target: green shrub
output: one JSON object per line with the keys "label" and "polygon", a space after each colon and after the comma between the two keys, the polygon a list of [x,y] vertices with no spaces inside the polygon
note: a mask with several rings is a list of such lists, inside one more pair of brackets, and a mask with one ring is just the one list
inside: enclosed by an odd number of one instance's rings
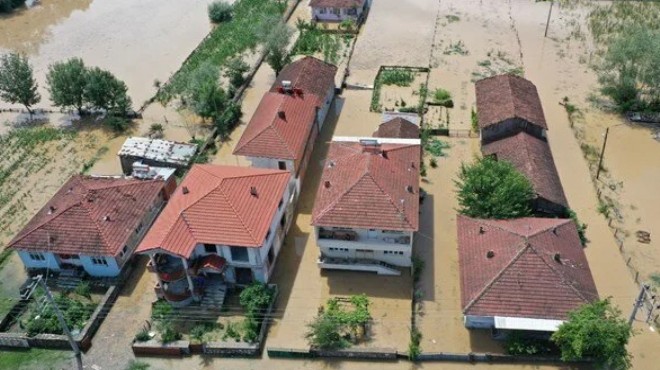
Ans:
{"label": "green shrub", "polygon": [[243,324],[243,341],[250,343],[256,342],[258,337],[259,324],[254,317],[249,316],[244,319]]}
{"label": "green shrub", "polygon": [[239,298],[241,306],[246,309],[248,315],[252,314],[253,315],[259,313],[268,307],[274,295],[274,290],[269,288],[268,286],[262,283],[253,283],[242,291]]}
{"label": "green shrub", "polygon": [[224,334],[222,338],[223,340],[227,340],[227,338],[231,338],[236,340],[240,340],[241,336],[236,327],[236,324],[232,322],[228,322],[226,326],[226,329]]}
{"label": "green shrub", "polygon": [[586,234],[587,224],[585,223],[580,222],[576,213],[576,212],[571,209],[568,209],[567,214],[569,218],[573,220],[576,225],[578,233],[578,235],[583,246],[587,243],[588,239],[586,238]]}
{"label": "green shrub", "polygon": [[433,98],[435,103],[448,108],[452,108],[454,106],[450,91],[440,88],[439,88],[435,90],[433,94]]}
{"label": "green shrub", "polygon": [[382,70],[379,77],[380,81],[383,85],[394,85],[403,87],[410,86],[415,79],[415,75],[412,71],[396,69],[392,70],[388,69],[386,70]]}
{"label": "green shrub", "polygon": [[173,326],[170,322],[163,322],[160,326],[161,342],[164,344],[180,340],[182,336],[180,332],[176,331]]}
{"label": "green shrub", "polygon": [[414,361],[418,358],[421,353],[421,349],[420,344],[422,337],[421,333],[416,327],[410,328],[410,339],[408,349],[408,357],[410,361]]}
{"label": "green shrub", "polygon": [[539,355],[546,355],[552,353],[554,347],[550,341],[541,339],[529,337],[514,331],[507,336],[505,347],[506,353],[510,355],[528,356]]}
{"label": "green shrub", "polygon": [[[61,311],[70,330],[78,329],[82,329],[91,315],[95,307],[93,303],[86,304],[77,300],[63,295],[61,295],[55,298],[55,303]],[[62,334],[63,330],[51,305],[47,305],[40,310],[36,310],[28,321],[24,326],[27,330],[28,337],[43,333],[54,334]]]}
{"label": "green shrub", "polygon": [[216,325],[215,326],[215,323],[208,322],[210,323],[203,323],[195,325],[190,331],[190,337],[198,342],[202,343],[206,334],[214,329]]}
{"label": "green shrub", "polygon": [[430,167],[434,168],[438,168],[436,167],[438,166],[436,158],[431,158],[429,162]]}
{"label": "green shrub", "polygon": [[217,0],[212,3],[208,5],[208,15],[210,20],[214,23],[220,23],[228,21],[231,19],[233,9],[232,5],[224,1],[220,0]]}
{"label": "green shrub", "polygon": [[479,124],[477,112],[475,110],[473,106],[471,109],[471,127],[472,131],[476,133],[479,132]]}
{"label": "green shrub", "polygon": [[150,365],[146,363],[135,360],[131,360],[126,368],[126,370],[145,370],[149,369]]}
{"label": "green shrub", "polygon": [[151,339],[148,328],[144,327],[136,334],[135,339],[136,341],[141,342],[147,341]]}
{"label": "green shrub", "polygon": [[77,295],[91,299],[91,288],[88,282],[84,281],[77,285],[73,292],[77,294]]}
{"label": "green shrub", "polygon": [[451,146],[448,143],[434,138],[431,138],[426,142],[423,149],[435,157],[443,156],[447,155],[442,150],[447,149]]}
{"label": "green shrub", "polygon": [[161,321],[170,319],[173,312],[173,308],[166,300],[160,300],[153,304],[151,318],[155,321]]}

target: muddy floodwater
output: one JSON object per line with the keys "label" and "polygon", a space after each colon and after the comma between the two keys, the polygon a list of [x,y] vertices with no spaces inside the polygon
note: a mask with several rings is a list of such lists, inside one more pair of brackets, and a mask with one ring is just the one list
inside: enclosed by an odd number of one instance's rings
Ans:
{"label": "muddy floodwater", "polygon": [[135,107],[139,107],[155,93],[154,80],[166,81],[210,30],[207,12],[208,0],[41,0],[39,4],[31,8],[20,10],[10,15],[0,16],[0,54],[11,51],[25,53],[29,58],[40,86],[42,100],[38,107],[48,108],[50,104],[45,87],[45,76],[49,64],[73,57],[81,57],[88,66],[97,66],[110,71],[127,84]]}

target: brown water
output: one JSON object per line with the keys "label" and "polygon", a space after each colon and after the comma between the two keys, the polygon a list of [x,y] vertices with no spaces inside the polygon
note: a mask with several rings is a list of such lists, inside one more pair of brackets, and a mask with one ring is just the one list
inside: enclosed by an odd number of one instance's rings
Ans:
{"label": "brown water", "polygon": [[44,85],[48,64],[74,57],[81,57],[87,65],[100,67],[110,71],[127,84],[134,104],[137,108],[155,93],[154,80],[166,81],[210,30],[206,8],[209,0],[144,0],[140,1],[128,0],[42,0],[40,5],[0,18],[0,52],[16,51],[28,54],[43,96],[39,107],[48,107],[50,103]]}

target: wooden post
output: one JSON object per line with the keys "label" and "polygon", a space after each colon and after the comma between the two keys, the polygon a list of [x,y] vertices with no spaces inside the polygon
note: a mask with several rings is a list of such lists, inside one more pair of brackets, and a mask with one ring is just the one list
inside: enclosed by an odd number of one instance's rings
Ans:
{"label": "wooden post", "polygon": [[605,133],[603,144],[601,150],[598,166],[597,170],[596,179],[599,179],[600,171],[601,173],[603,157],[606,146],[609,131],[610,127],[607,127]]}
{"label": "wooden post", "polygon": [[554,1],[552,1],[550,6],[547,20],[546,25],[545,31],[544,33],[544,37],[548,37],[547,36],[549,25],[550,20],[553,6],[554,5]]}

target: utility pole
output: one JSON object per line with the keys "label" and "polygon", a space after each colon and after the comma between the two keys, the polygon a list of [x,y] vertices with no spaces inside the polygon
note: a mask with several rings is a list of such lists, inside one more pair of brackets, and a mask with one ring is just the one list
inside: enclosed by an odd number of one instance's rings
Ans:
{"label": "utility pole", "polygon": [[634,307],[632,312],[629,318],[628,323],[631,326],[636,316],[636,314],[638,310],[642,305],[644,303],[646,291],[651,287],[647,284],[642,284],[639,295],[638,296],[634,304]]}
{"label": "utility pole", "polygon": [[74,353],[76,360],[78,369],[83,370],[82,355],[80,350],[67,325],[62,313],[54,300],[52,295],[50,291],[44,281],[41,275],[40,275],[35,278],[36,282],[31,290],[27,296],[29,298],[35,290],[37,285],[40,285],[44,291],[47,299],[52,306],[55,313],[61,325],[63,330],[66,335]]}
{"label": "utility pole", "polygon": [[660,305],[656,306],[656,300],[657,296],[655,295],[653,295],[649,298],[651,298],[651,303],[648,314],[646,319],[646,323],[649,323],[651,319],[654,309],[659,308],[660,310]]}
{"label": "utility pole", "polygon": [[544,37],[548,37],[547,36],[549,25],[550,20],[553,6],[554,5],[554,1],[555,0],[551,1],[551,6],[550,6],[547,20],[546,25],[544,36]]}
{"label": "utility pole", "polygon": [[605,132],[604,139],[601,151],[597,170],[596,179],[598,180],[602,168],[602,164],[604,153],[606,146],[608,135],[610,127],[607,127]]}

